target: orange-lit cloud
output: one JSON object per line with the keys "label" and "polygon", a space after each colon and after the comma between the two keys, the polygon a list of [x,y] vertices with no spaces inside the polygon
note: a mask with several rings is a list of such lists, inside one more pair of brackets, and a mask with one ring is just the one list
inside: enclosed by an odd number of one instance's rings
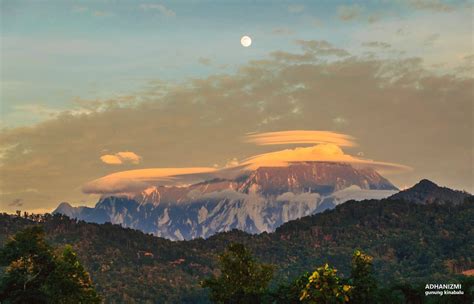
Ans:
{"label": "orange-lit cloud", "polygon": [[241,163],[247,168],[253,170],[260,167],[265,167],[286,166],[294,162],[320,161],[325,162],[336,162],[347,163],[362,166],[368,166],[372,167],[381,173],[392,173],[401,171],[412,170],[409,167],[393,163],[381,162],[356,157],[345,153],[338,145],[330,143],[325,144],[321,144],[310,147],[298,147],[294,149],[288,149],[267,153],[261,154],[247,158]]}
{"label": "orange-lit cloud", "polygon": [[245,137],[243,141],[250,143],[254,143],[258,145],[273,145],[296,144],[334,144],[343,147],[350,147],[355,146],[353,139],[353,137],[344,134],[327,131],[299,130],[291,130],[289,131],[270,132],[250,134]]}
{"label": "orange-lit cloud", "polygon": [[114,173],[87,183],[83,188],[84,193],[108,194],[119,193],[131,193],[143,190],[151,186],[166,185],[182,186],[217,178],[234,178],[250,170],[254,170],[260,167],[276,167],[287,166],[295,162],[335,162],[352,164],[357,167],[370,167],[383,174],[399,172],[410,170],[412,169],[402,165],[391,163],[374,161],[353,156],[345,153],[338,145],[329,143],[315,145],[310,147],[299,147],[292,149],[287,149],[256,155],[248,158],[240,163],[235,159],[221,168],[198,167],[182,168],[158,168],[131,170]]}
{"label": "orange-lit cloud", "polygon": [[109,154],[103,155],[100,157],[101,161],[107,164],[114,165],[120,165],[125,163],[138,164],[139,164],[141,160],[140,156],[133,152],[127,151],[123,151],[125,152],[120,152],[113,154]]}
{"label": "orange-lit cloud", "polygon": [[123,163],[121,159],[118,156],[114,155],[104,155],[100,157],[101,161],[107,164],[115,165],[119,165]]}
{"label": "orange-lit cloud", "polygon": [[92,181],[83,186],[83,192],[88,193],[104,194],[113,193],[125,193],[139,191],[143,190],[150,186],[159,184],[164,185],[170,184],[177,185],[184,185],[212,178],[217,170],[216,168],[198,167],[191,167],[189,168],[156,168],[132,170],[117,172]]}

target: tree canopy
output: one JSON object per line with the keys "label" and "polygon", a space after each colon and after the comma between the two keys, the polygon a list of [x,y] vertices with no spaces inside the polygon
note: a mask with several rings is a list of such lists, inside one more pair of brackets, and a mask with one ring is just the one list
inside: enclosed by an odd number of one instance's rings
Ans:
{"label": "tree canopy", "polygon": [[[458,205],[438,204],[421,205],[403,201],[373,200],[358,202],[346,202],[329,211],[286,223],[272,233],[252,235],[236,230],[221,233],[207,239],[175,242],[109,223],[97,224],[75,220],[59,214],[41,216],[37,221],[14,215],[0,214],[0,248],[5,246],[14,234],[28,226],[35,225],[45,228],[47,241],[55,248],[62,248],[67,244],[73,244],[78,258],[90,274],[100,294],[110,302],[169,303],[209,303],[209,290],[200,287],[200,281],[212,275],[219,275],[219,254],[223,253],[230,242],[244,244],[253,254],[257,261],[277,265],[270,287],[272,292],[281,287],[277,303],[297,303],[286,300],[298,301],[302,284],[291,284],[303,274],[327,263],[338,270],[337,274],[356,290],[355,283],[349,282],[352,270],[351,257],[356,247],[373,257],[373,271],[378,284],[378,294],[385,294],[377,302],[388,303],[400,303],[406,299],[420,296],[425,299],[423,283],[435,281],[459,283],[472,278],[461,275],[463,271],[474,268],[473,239],[474,200]],[[463,289],[469,299],[474,298],[474,290],[466,283],[462,283]],[[7,268],[0,267],[0,278]],[[459,302],[461,296],[452,298]],[[388,301],[395,298],[400,301]]]}
{"label": "tree canopy", "polygon": [[377,287],[373,272],[372,263],[373,258],[367,254],[363,253],[359,250],[355,250],[355,251],[352,257],[351,266],[351,275],[350,282],[353,287],[351,295],[351,302],[358,304],[358,303],[363,304],[375,303],[375,296]]}
{"label": "tree canopy", "polygon": [[0,302],[6,303],[100,303],[101,299],[96,293],[89,275],[83,268],[71,246],[66,246],[61,254],[56,255],[53,249],[45,240],[43,228],[39,226],[33,226],[17,233],[4,247],[0,252],[0,264],[7,267],[0,281]]}
{"label": "tree canopy", "polygon": [[230,244],[225,252],[219,256],[219,263],[221,274],[217,277],[214,276],[203,281],[202,287],[210,289],[210,297],[213,302],[218,303],[261,303],[267,287],[272,278],[274,269],[272,265],[260,263],[255,260],[250,251],[241,244]]}

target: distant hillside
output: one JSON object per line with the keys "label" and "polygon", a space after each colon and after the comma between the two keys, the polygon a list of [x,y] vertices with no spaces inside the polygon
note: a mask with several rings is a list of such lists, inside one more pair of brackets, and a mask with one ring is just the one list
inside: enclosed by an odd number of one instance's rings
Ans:
{"label": "distant hillside", "polygon": [[[199,281],[216,271],[216,257],[231,241],[245,243],[259,259],[277,265],[277,272],[273,283],[295,277],[325,262],[329,262],[337,268],[342,275],[349,273],[350,256],[355,248],[360,248],[374,257],[375,271],[381,284],[405,281],[416,283],[444,281],[463,271],[474,268],[474,202],[471,197],[465,202],[455,206],[443,204],[415,204],[403,201],[389,200],[352,201],[339,205],[335,209],[289,222],[283,225],[274,232],[252,235],[236,230],[215,235],[206,240],[201,239],[175,242],[111,224],[95,224],[73,220],[61,215],[47,216],[44,223],[38,223],[45,226],[49,240],[56,245],[73,244],[81,261],[90,272],[99,292],[105,296],[108,303],[208,303],[206,291],[199,287]],[[6,238],[26,226],[34,224],[31,220],[0,214],[0,244],[4,243]]]}
{"label": "distant hillside", "polygon": [[460,204],[467,198],[471,196],[468,192],[458,191],[445,187],[441,187],[429,180],[424,179],[412,187],[408,189],[399,192],[389,197],[389,199],[410,201],[411,202],[422,204],[441,203],[441,204],[446,203]]}

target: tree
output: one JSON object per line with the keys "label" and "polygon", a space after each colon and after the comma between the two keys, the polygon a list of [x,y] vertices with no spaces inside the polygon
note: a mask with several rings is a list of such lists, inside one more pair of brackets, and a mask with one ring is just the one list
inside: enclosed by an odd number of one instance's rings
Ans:
{"label": "tree", "polygon": [[270,302],[274,304],[294,304],[301,303],[300,298],[301,291],[304,289],[308,282],[309,276],[310,278],[310,273],[307,272],[302,275],[293,281],[289,283],[281,283],[277,286],[275,290],[272,290],[269,294]]}
{"label": "tree", "polygon": [[25,229],[16,234],[5,246],[0,252],[0,261],[2,266],[8,266],[0,282],[0,303],[100,303],[101,299],[96,293],[88,274],[80,264],[75,254],[70,246],[66,246],[61,256],[57,257],[53,254],[53,249],[46,243],[43,229],[37,225]]}
{"label": "tree", "polygon": [[210,299],[216,303],[261,303],[269,283],[272,278],[274,269],[272,265],[265,264],[257,262],[252,256],[250,251],[241,244],[231,244],[223,254],[219,256],[219,264],[221,272],[220,277],[212,277],[205,280],[201,283],[202,288],[210,288]]}
{"label": "tree", "polygon": [[325,265],[316,269],[308,279],[308,282],[301,293],[300,300],[304,303],[318,304],[323,303],[329,304],[336,303],[345,303],[349,301],[349,296],[352,286],[343,284],[337,274],[337,270],[331,267],[327,263]]}
{"label": "tree", "polygon": [[402,283],[397,283],[392,286],[392,291],[399,291],[403,294],[404,300],[405,303],[414,304],[419,304],[423,303],[423,297],[424,299],[423,291],[421,288],[417,288],[407,282],[400,282]]}
{"label": "tree", "polygon": [[57,264],[55,270],[48,279],[50,281],[45,285],[48,287],[47,294],[54,298],[56,303],[100,303],[101,301],[94,288],[89,275],[80,263],[75,252],[72,249],[71,245],[66,245],[61,255],[57,260]]}
{"label": "tree", "polygon": [[373,258],[369,255],[365,254],[356,249],[352,257],[351,266],[351,275],[350,282],[353,287],[351,294],[351,303],[363,303],[374,303],[374,300],[377,288],[375,279],[373,274],[373,270],[372,263]]}
{"label": "tree", "polygon": [[47,303],[47,296],[43,287],[50,273],[54,272],[55,263],[51,247],[45,242],[43,229],[37,226],[26,229],[16,234],[14,238],[7,243],[0,253],[0,261],[2,266],[8,266],[0,284],[0,301],[4,302],[21,303]]}

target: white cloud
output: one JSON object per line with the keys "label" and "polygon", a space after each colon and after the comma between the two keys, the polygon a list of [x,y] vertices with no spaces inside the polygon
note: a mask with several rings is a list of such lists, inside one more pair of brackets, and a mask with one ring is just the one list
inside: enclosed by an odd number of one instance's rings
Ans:
{"label": "white cloud", "polygon": [[398,192],[395,190],[376,190],[362,189],[355,185],[351,185],[353,186],[337,191],[329,196],[334,199],[334,203],[339,204],[343,203],[349,200],[354,200],[359,201],[369,199],[382,199],[388,197]]}
{"label": "white cloud", "polygon": [[296,194],[291,192],[287,192],[280,195],[275,199],[278,201],[286,201],[292,203],[299,203],[303,202],[308,204],[311,203],[315,203],[320,201],[321,196],[317,193],[303,192],[305,193]]}
{"label": "white cloud", "polygon": [[[203,193],[198,190],[196,191],[192,191],[188,193],[188,197],[194,200],[200,199],[205,200],[217,199],[219,200],[223,199],[234,200],[248,200],[259,195],[256,195],[248,194],[236,191],[232,189],[225,189],[227,190],[218,191],[207,193]],[[264,198],[259,198],[262,199]]]}

